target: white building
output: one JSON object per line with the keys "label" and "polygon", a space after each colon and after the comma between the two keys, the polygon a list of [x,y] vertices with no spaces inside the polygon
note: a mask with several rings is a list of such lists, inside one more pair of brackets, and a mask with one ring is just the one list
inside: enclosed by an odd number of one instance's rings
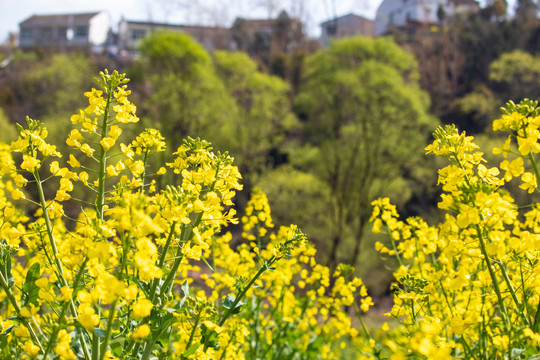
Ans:
{"label": "white building", "polygon": [[461,14],[476,12],[481,8],[476,0],[384,0],[379,7],[377,11],[375,23],[375,31],[376,35],[382,35],[389,32],[392,28],[403,28],[415,25],[434,25],[439,24],[439,20],[440,8],[447,17],[451,17]]}
{"label": "white building", "polygon": [[74,47],[81,48],[100,48],[106,45],[110,35],[112,22],[108,13],[104,11],[91,13],[75,14],[45,15],[34,15],[23,21],[19,25],[19,48],[26,49],[36,46],[47,48],[61,49]]}

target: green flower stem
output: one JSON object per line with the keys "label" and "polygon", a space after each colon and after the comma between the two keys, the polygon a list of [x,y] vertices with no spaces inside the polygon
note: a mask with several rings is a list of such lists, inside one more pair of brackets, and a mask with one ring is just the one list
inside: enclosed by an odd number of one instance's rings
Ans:
{"label": "green flower stem", "polygon": [[142,192],[144,191],[146,175],[146,163],[148,158],[149,150],[148,148],[145,148],[144,156],[143,158],[143,162],[144,166],[142,175],[141,176],[141,180],[142,186],[141,184],[140,191]]}
{"label": "green flower stem", "polygon": [[469,345],[466,341],[466,340],[462,335],[460,338],[460,343],[464,346],[465,350],[465,354],[466,356],[465,358],[473,359],[473,360],[477,358],[474,355],[474,353],[472,353]]}
{"label": "green flower stem", "polygon": [[113,325],[114,321],[114,317],[116,309],[116,299],[111,305],[109,312],[107,327],[106,329],[105,336],[101,345],[101,351],[100,355],[99,360],[104,360],[105,356],[107,350],[108,344],[110,338]]}
{"label": "green flower stem", "polygon": [[[162,269],[166,258],[166,256],[174,235],[177,222],[175,220],[171,225],[171,229],[169,233],[169,235],[164,246],[163,247],[161,251],[160,257],[158,261],[158,267]],[[149,296],[149,300],[153,302],[156,290],[159,283],[159,279],[154,279],[150,292]]]}
{"label": "green flower stem", "polygon": [[[60,315],[58,317],[57,324],[53,330],[48,342],[47,347],[43,356],[43,359],[47,359],[48,353],[52,350],[52,346],[60,329],[60,324],[69,306],[69,302],[65,302],[62,307]],[[79,270],[74,280],[73,285],[73,290],[72,299],[76,296],[78,286],[83,274],[84,274],[85,266],[89,258],[86,258],[81,265]],[[88,347],[83,347],[83,350],[87,359],[90,359],[90,355]]]}
{"label": "green flower stem", "polygon": [[141,360],[145,360],[148,359],[152,352],[153,348],[154,341],[147,343],[144,350],[143,355],[142,354]]}
{"label": "green flower stem", "polygon": [[[179,246],[177,252],[175,261],[167,277],[162,286],[165,290],[164,294],[169,294],[172,289],[177,273],[177,271],[183,258],[182,253],[182,246]],[[182,243],[192,240],[193,236],[193,232],[191,229],[196,227],[201,223],[202,219],[203,212],[199,213],[189,232],[186,232],[185,229],[182,229]]]}
{"label": "green flower stem", "polygon": [[539,300],[536,311],[535,316],[535,317],[532,329],[535,332],[537,332],[539,327],[540,321],[540,300]]}
{"label": "green flower stem", "polygon": [[66,311],[68,307],[68,303],[66,302],[62,308],[58,318],[59,319],[57,324],[53,330],[50,337],[45,350],[43,357],[43,359],[47,359],[47,357],[50,352],[51,351],[55,341],[57,340],[57,335],[59,331],[60,327],[60,319],[62,319],[65,315]]}
{"label": "green flower stem", "polygon": [[159,339],[162,333],[168,329],[166,327],[162,327],[159,332],[154,336],[153,336],[151,341],[147,342],[142,356],[140,360],[147,360],[151,354],[153,349],[154,344],[156,343],[157,339]]}
{"label": "green flower stem", "polygon": [[230,340],[227,344],[223,350],[223,351],[219,359],[219,360],[223,360],[227,358],[226,357],[227,351],[231,343],[233,343],[236,339],[235,335],[231,336]]}
{"label": "green flower stem", "polygon": [[353,302],[356,315],[359,320],[361,325],[364,332],[364,334],[367,340],[371,340],[372,338],[366,326],[362,316],[361,315],[360,310],[355,300],[354,302]]}
{"label": "green flower stem", "polygon": [[532,327],[533,325],[532,314],[529,313],[528,307],[527,305],[529,301],[528,298],[527,293],[525,290],[525,282],[522,263],[523,259],[520,259],[519,265],[520,267],[520,273],[522,293],[522,304],[524,304],[524,309],[527,313],[527,317],[529,318],[529,326]]}
{"label": "green flower stem", "polygon": [[[174,278],[176,277],[176,274],[183,257],[181,253],[183,247],[179,246],[177,252],[176,259],[167,278],[163,284],[161,289],[165,289],[165,293],[160,293],[160,296],[163,296],[163,294],[167,294],[171,291]],[[133,349],[132,356],[136,357],[139,350],[143,343],[144,342],[139,342],[135,344],[133,339],[127,345],[126,349],[130,349],[134,344],[135,348]],[[149,299],[154,303],[155,299],[155,293],[156,289],[157,285],[156,280],[159,281],[159,280],[155,278],[154,283],[156,287],[151,288],[154,292]],[[151,351],[153,346],[151,346],[149,341],[146,341],[145,351]],[[145,318],[141,324],[148,324],[148,318]]]}
{"label": "green flower stem", "polygon": [[536,162],[533,155],[532,151],[529,152],[528,158],[533,168],[536,178],[536,186],[538,189],[540,178],[540,173],[537,166]]}
{"label": "green flower stem", "polygon": [[98,337],[94,334],[92,334],[92,360],[99,360],[100,354],[100,344],[99,337]]}
{"label": "green flower stem", "polygon": [[[176,277],[177,271],[183,258],[182,253],[182,246],[178,246],[178,247],[174,262],[166,279],[160,288],[166,290],[160,292],[160,296],[163,296],[171,291]],[[132,357],[136,357],[143,342],[135,343],[132,338],[126,347],[127,351],[134,346],[132,353]],[[192,231],[187,232],[185,226],[182,226],[181,232],[183,237],[182,242],[191,240],[193,233]],[[159,280],[155,279],[151,289],[152,293],[150,299],[154,305],[155,299],[155,294]],[[166,246],[170,246],[174,233],[174,227],[172,227],[167,241]],[[167,252],[165,248],[160,256],[159,263],[163,266]],[[192,226],[195,227],[199,225],[202,219],[202,212],[201,212]],[[149,321],[146,317],[141,324],[145,324]],[[152,347],[148,343],[145,348]],[[165,304],[162,301],[162,306]]]}
{"label": "green flower stem", "polygon": [[168,275],[161,288],[165,290],[161,295],[165,294],[169,294],[173,287],[174,283],[174,279],[176,278],[177,272],[181,262],[183,259],[182,252],[183,246],[179,246],[175,257],[175,262],[174,262]]}
{"label": "green flower stem", "polygon": [[[440,289],[441,289],[446,302],[449,310],[452,317],[454,317],[454,315],[451,303],[450,304],[449,298],[447,294],[446,290],[443,285],[441,280],[439,279],[438,281]],[[438,262],[433,253],[431,253],[431,257],[432,261],[433,264],[437,264]]]}
{"label": "green flower stem", "polygon": [[506,271],[506,269],[501,260],[497,261],[498,264],[504,279],[510,292],[512,298],[517,308],[520,312],[520,314],[523,318],[524,319],[526,324],[530,327],[532,326],[529,319],[523,310],[523,305],[520,303],[515,290]]}
{"label": "green flower stem", "polygon": [[120,266],[120,280],[124,280],[126,276],[128,276],[127,262],[127,258],[129,249],[129,245],[125,237],[125,233],[121,235],[122,253],[122,258]]}
{"label": "green flower stem", "polygon": [[273,263],[279,259],[274,256],[272,256],[259,270],[255,276],[251,280],[248,284],[239,294],[235,299],[234,303],[232,305],[223,316],[218,325],[221,327],[234,311],[238,304],[255,282]]}
{"label": "green flower stem", "polygon": [[454,317],[454,315],[451,303],[449,301],[448,296],[444,287],[440,279],[438,281],[440,288],[442,291],[449,310],[452,317]]}
{"label": "green flower stem", "polygon": [[[58,273],[57,276],[58,279],[63,286],[68,286],[67,280],[64,277],[63,269],[62,264],[58,256],[58,251],[55,240],[53,235],[53,231],[48,211],[43,188],[37,168],[33,173],[37,186],[40,201],[40,205],[43,213],[43,217],[45,220],[46,227],[49,240],[53,253],[54,259],[54,264]],[[87,343],[83,335],[80,338],[81,345],[86,355],[90,354]],[[69,303],[71,312],[74,317],[78,317],[78,312],[72,299]]]}
{"label": "green flower stem", "polygon": [[37,186],[40,201],[40,205],[42,210],[45,221],[47,232],[54,257],[54,263],[57,269],[59,282],[60,281],[64,287],[67,285],[67,281],[63,278],[63,268],[60,260],[58,257],[58,251],[55,240],[53,235],[53,231],[50,219],[47,208],[48,208],[45,197],[41,179],[40,178],[37,168],[33,173]]}
{"label": "green flower stem", "polygon": [[[256,323],[252,327],[254,331],[257,335],[261,333],[260,329],[261,325],[260,320],[260,314],[261,300],[257,298],[253,298],[251,302],[251,308],[254,313],[252,317]],[[260,336],[256,336],[255,344],[253,344],[253,341],[249,341],[249,345],[251,354],[254,354],[253,357],[259,353],[259,347],[261,343],[259,340]],[[264,359],[267,353],[270,349],[269,345],[266,350],[260,358]]]}
{"label": "green flower stem", "polygon": [[[7,281],[0,271],[0,283],[9,300],[15,309],[19,317],[20,322],[29,330],[31,336],[33,341],[37,344],[40,349],[40,352],[43,353],[44,351],[42,346],[34,330],[27,321],[24,317],[20,316],[21,308],[10,288]],[[38,328],[41,333],[39,326],[33,317],[32,318],[33,322]]]}
{"label": "green flower stem", "polygon": [[[254,358],[267,359],[268,352],[272,350],[274,346],[268,345],[265,351],[259,356],[258,347],[260,343],[259,338],[261,336],[256,336],[257,342],[256,340],[257,345],[252,352]],[[287,323],[282,327],[277,324],[278,331],[273,331],[272,340],[272,344],[276,344],[276,339],[280,339],[283,333],[288,329],[289,323]],[[271,317],[276,318],[276,312],[283,311],[283,303],[285,292],[282,292],[277,303],[273,308],[271,312]],[[272,358],[273,359],[282,352],[283,347],[282,345],[278,351],[274,351]],[[302,317],[305,311],[306,302],[304,301],[302,313],[298,317],[298,319]],[[255,317],[260,315],[260,311],[258,311]],[[261,304],[260,300],[257,307],[259,308]],[[255,334],[259,334],[258,329]]]}
{"label": "green flower stem", "polygon": [[388,236],[389,236],[392,246],[393,250],[394,250],[396,258],[401,268],[403,265],[403,263],[400,256],[394,239],[387,224],[387,226],[386,227]]}
{"label": "green flower stem", "polygon": [[[285,348],[286,344],[284,342],[279,348],[279,350],[275,352],[272,358],[278,360],[282,358],[281,356]],[[296,351],[294,351],[289,354],[290,358],[294,358],[294,353],[295,355]],[[285,330],[287,328],[288,324],[285,326]]]}
{"label": "green flower stem", "polygon": [[[96,202],[96,209],[98,213],[100,220],[103,220],[103,211],[105,192],[106,165],[107,163],[106,151],[100,144],[99,170],[98,181],[98,190]],[[106,104],[104,110],[103,120],[101,130],[101,139],[105,138],[107,134],[108,122],[111,101],[112,95],[112,87],[110,83],[108,83]]]}
{"label": "green flower stem", "polygon": [[[411,315],[413,322],[413,324],[416,324],[417,322],[417,315],[415,309],[415,300],[413,299],[411,299],[410,303]],[[406,302],[405,302],[406,304],[408,303]]]}
{"label": "green flower stem", "polygon": [[511,328],[511,324],[506,307],[504,303],[500,289],[498,280],[494,271],[492,268],[489,257],[487,253],[485,242],[482,235],[480,227],[476,224],[476,232],[477,230],[480,245],[482,254],[486,263],[489,273],[493,283],[494,289],[496,293],[498,300],[499,306],[505,322],[507,326]]}
{"label": "green flower stem", "polygon": [[[194,325],[189,338],[188,342],[186,346],[186,351],[190,348],[194,338],[196,330],[197,330],[201,315],[201,312],[199,312],[196,317]],[[182,360],[186,359],[186,358],[183,354],[181,358]]]}

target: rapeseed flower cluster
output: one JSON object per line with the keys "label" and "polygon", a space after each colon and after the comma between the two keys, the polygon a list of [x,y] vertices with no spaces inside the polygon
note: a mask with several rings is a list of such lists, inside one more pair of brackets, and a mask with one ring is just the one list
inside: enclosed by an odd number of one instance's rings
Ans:
{"label": "rapeseed flower cluster", "polygon": [[530,359],[540,352],[540,261],[539,204],[533,203],[518,207],[506,184],[517,180],[519,188],[529,193],[538,192],[538,170],[536,161],[540,148],[540,119],[536,102],[525,100],[518,105],[509,102],[501,117],[493,122],[493,131],[505,131],[509,135],[499,149],[495,148],[493,152],[504,156],[498,167],[488,167],[482,153],[471,137],[459,132],[453,125],[437,129],[434,142],[426,148],[427,152],[447,158],[449,165],[439,171],[439,179],[443,192],[438,207],[445,211],[444,222],[436,226],[430,226],[420,218],[399,219],[396,209],[386,198],[373,202],[373,228],[375,232],[387,231],[389,243],[377,242],[376,249],[381,253],[395,257],[399,266],[394,275],[394,306],[387,315],[399,321],[401,325],[387,332],[387,337],[378,346],[391,359]]}
{"label": "rapeseed flower cluster", "polygon": [[[235,194],[242,189],[241,176],[231,157],[213,150],[207,141],[188,138],[174,152],[171,160],[158,169],[151,168],[149,160],[153,155],[167,150],[163,136],[155,129],[146,129],[131,142],[123,140],[123,127],[137,122],[136,107],[129,101],[125,75],[104,71],[97,80],[99,88],[87,92],[88,106],[71,117],[73,127],[66,141],[73,153],[61,155],[54,145],[47,143],[47,129],[39,121],[28,119],[17,140],[10,145],[0,145],[0,210],[3,214],[0,226],[0,358],[12,359],[238,359],[297,357],[316,359],[336,358],[351,338],[370,338],[367,329],[359,337],[345,308],[354,306],[358,315],[373,304],[361,280],[352,276],[351,269],[340,268],[333,274],[314,260],[315,252],[299,229],[292,225],[275,230],[266,196],[261,192],[254,193],[242,218],[243,238],[240,243],[224,230],[230,224],[239,224],[232,202]],[[174,184],[159,189],[157,179],[166,172],[175,177]],[[78,204],[78,215],[69,217],[64,210],[65,204]],[[29,217],[15,205],[24,200],[33,211]],[[82,201],[76,198],[82,191],[92,194],[94,199]],[[55,189],[51,196],[45,190],[44,183]]]}

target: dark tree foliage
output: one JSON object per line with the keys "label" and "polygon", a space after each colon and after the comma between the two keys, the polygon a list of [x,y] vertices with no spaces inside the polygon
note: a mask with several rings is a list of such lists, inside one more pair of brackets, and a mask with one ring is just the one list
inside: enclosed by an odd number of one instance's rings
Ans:
{"label": "dark tree foliage", "polygon": [[527,21],[531,20],[538,19],[538,14],[539,6],[537,0],[517,0],[517,4],[515,12],[515,16],[517,20],[522,21]]}

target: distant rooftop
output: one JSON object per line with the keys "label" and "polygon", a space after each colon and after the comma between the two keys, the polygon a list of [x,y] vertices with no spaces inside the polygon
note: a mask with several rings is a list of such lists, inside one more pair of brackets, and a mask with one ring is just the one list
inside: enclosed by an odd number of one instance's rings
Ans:
{"label": "distant rooftop", "polygon": [[143,21],[131,20],[123,19],[125,20],[121,20],[130,24],[137,25],[150,26],[159,27],[180,28],[201,28],[218,29],[222,27],[216,26],[211,26],[189,25],[178,24],[166,23],[161,23],[149,21]]}
{"label": "distant rooftop", "polygon": [[21,22],[20,25],[35,25],[37,26],[42,25],[46,25],[51,23],[60,24],[67,24],[70,22],[84,22],[89,20],[102,12],[92,12],[90,13],[68,14],[39,15],[34,15]]}
{"label": "distant rooftop", "polygon": [[[361,19],[368,21],[373,21],[373,20],[353,13],[350,13],[330,19],[319,24],[322,26],[333,23],[337,18],[338,20],[347,17],[353,17]],[[463,0],[465,1],[467,0]]]}

